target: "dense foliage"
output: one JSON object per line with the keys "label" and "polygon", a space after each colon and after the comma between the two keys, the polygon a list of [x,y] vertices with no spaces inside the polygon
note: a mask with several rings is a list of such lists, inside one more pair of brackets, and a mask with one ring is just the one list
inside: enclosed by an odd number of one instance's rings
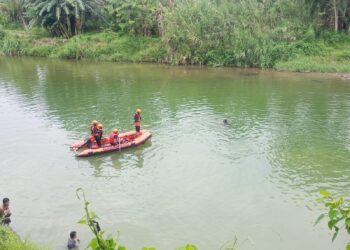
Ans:
{"label": "dense foliage", "polygon": [[[156,37],[161,43],[154,47],[158,50],[157,61],[175,64],[204,64],[216,66],[226,65],[264,67],[273,67],[284,68],[289,65],[282,62],[305,56],[314,56],[327,53],[326,47],[334,42],[338,43],[349,39],[350,25],[350,0],[176,0],[23,0],[0,0],[0,25],[7,27],[17,25],[26,28],[44,27],[54,37],[61,37],[68,38],[88,32],[116,32],[127,36],[142,37]],[[79,59],[86,57],[71,55],[67,57]],[[336,33],[344,34],[340,42]],[[124,53],[119,50],[116,54]]]}

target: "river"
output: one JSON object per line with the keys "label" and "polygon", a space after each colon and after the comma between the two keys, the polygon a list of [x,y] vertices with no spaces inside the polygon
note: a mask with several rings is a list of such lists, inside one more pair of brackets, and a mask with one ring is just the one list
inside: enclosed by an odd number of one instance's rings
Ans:
{"label": "river", "polygon": [[[11,58],[1,57],[0,62],[0,119],[2,123],[0,175],[0,198],[7,196],[11,199],[13,227],[19,234],[55,249],[64,249],[69,232],[75,229],[85,246],[91,234],[85,227],[76,223],[83,215],[83,205],[76,197],[75,190],[79,187],[84,189],[94,211],[99,215],[102,228],[109,233],[120,233],[121,244],[135,250],[145,246],[166,250],[190,243],[196,244],[201,250],[214,250],[237,237],[239,242],[239,250],[246,249],[286,250],[305,249],[331,250],[344,249],[348,236],[341,234],[333,244],[325,221],[314,227],[315,219],[326,209],[315,201],[321,188],[325,188],[339,195],[350,195],[350,82],[327,75],[288,73],[247,69],[180,67],[146,64],[128,64],[64,61],[34,58]],[[115,127],[122,131],[132,130],[133,111],[138,107],[142,108],[143,126],[152,132],[153,138],[142,146],[119,153],[114,153],[83,159],[77,159],[69,148],[70,143],[87,136],[91,120],[96,119],[102,122],[107,133]],[[223,125],[223,119],[228,119],[229,125]]]}

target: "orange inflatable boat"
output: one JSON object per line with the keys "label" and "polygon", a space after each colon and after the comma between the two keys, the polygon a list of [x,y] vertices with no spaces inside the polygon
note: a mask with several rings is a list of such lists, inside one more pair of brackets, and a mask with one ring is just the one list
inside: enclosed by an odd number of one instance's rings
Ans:
{"label": "orange inflatable boat", "polygon": [[76,150],[76,156],[81,157],[85,157],[92,156],[98,154],[110,152],[115,151],[120,151],[124,149],[137,146],[145,142],[152,136],[150,132],[146,130],[141,130],[137,135],[135,131],[118,134],[119,138],[120,144],[112,145],[110,144],[109,139],[105,137],[101,139],[102,146],[100,147],[97,146],[96,142],[92,142],[91,149],[86,146],[82,146],[85,144],[85,141],[76,142],[71,145],[71,149]]}

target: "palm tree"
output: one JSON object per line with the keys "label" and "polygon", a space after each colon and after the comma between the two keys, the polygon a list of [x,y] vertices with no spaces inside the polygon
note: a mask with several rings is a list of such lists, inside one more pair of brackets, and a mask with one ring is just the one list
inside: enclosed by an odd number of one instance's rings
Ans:
{"label": "palm tree", "polygon": [[74,35],[80,34],[83,30],[85,22],[85,18],[88,14],[100,17],[101,5],[102,7],[106,0],[25,0],[29,15],[31,15],[32,19],[32,23],[40,23],[42,27],[48,29],[52,34],[57,35],[61,35],[68,38]]}

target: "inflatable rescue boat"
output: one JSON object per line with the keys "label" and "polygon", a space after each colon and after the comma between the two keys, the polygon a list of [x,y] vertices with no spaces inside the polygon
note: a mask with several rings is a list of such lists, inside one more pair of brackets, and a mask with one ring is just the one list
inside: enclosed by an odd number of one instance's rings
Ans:
{"label": "inflatable rescue boat", "polygon": [[101,140],[101,147],[98,147],[95,141],[91,143],[90,147],[86,146],[86,141],[80,141],[72,144],[71,149],[75,150],[77,157],[86,157],[109,152],[117,151],[121,151],[124,149],[138,146],[146,142],[152,135],[149,131],[145,130],[141,130],[138,134],[134,131],[119,134],[119,144],[111,145],[108,138],[104,136]]}

